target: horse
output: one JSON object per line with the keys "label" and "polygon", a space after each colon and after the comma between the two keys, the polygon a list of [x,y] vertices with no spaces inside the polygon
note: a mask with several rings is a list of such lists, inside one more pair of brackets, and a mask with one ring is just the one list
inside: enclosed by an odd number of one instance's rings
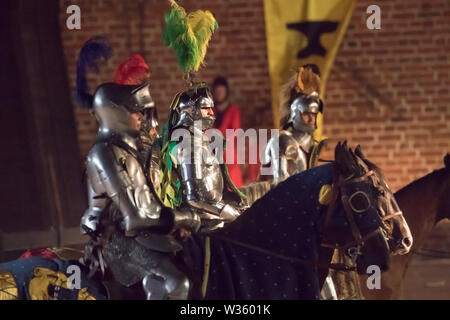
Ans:
{"label": "horse", "polygon": [[[334,247],[348,250],[349,255],[358,251],[356,262],[358,273],[365,273],[369,265],[378,265],[382,271],[388,269],[388,257],[379,256],[382,237],[370,238],[373,229],[359,221],[358,226],[363,229],[364,243],[364,247],[359,250],[354,241],[358,236],[351,224],[352,218],[348,213],[372,223],[381,215],[383,229],[394,235],[390,242],[391,253],[402,254],[408,252],[412,241],[409,229],[392,194],[384,181],[380,169],[365,158],[359,146],[352,152],[345,143],[336,145],[334,167],[339,173],[340,178],[333,177],[330,166],[320,166],[291,177],[253,204],[252,211],[247,212],[226,228],[211,235],[211,258],[208,288],[204,297],[210,299],[317,299],[327,273]],[[332,181],[334,186],[342,189],[334,193],[334,206],[322,207],[316,201],[321,186]],[[307,205],[296,208],[300,214],[295,215],[288,203],[302,203]],[[291,247],[286,245],[289,233],[296,235]],[[202,266],[198,266],[196,274],[202,274]],[[335,242],[333,246],[323,246],[327,242]],[[294,222],[303,217],[307,220],[298,223]],[[298,257],[303,261],[297,261],[291,257]],[[314,260],[316,265],[307,264]],[[310,205],[314,209],[306,210]],[[258,219],[265,220],[262,224]],[[367,194],[371,199],[367,200]]]}
{"label": "horse", "polygon": [[411,250],[408,254],[401,256],[391,256],[391,269],[381,275],[381,290],[368,290],[366,284],[366,277],[361,277],[360,281],[363,294],[366,299],[401,299],[403,296],[403,281],[410,262],[413,257],[422,247],[426,239],[435,225],[440,221],[444,219],[450,219],[450,154],[447,154],[444,158],[444,168],[438,169],[423,177],[412,182],[395,193],[395,197],[411,229],[412,234],[414,238],[414,244]]}
{"label": "horse", "polygon": [[[408,251],[412,241],[407,224],[398,210],[398,206],[391,192],[385,183],[380,171],[363,157],[359,147],[353,152],[344,141],[335,147],[335,162],[316,167],[289,178],[267,193],[234,221],[222,229],[206,234],[195,234],[184,241],[182,254],[175,257],[193,282],[191,299],[319,299],[320,290],[330,267],[343,270],[352,270],[353,266],[331,265],[332,251],[337,247],[345,250],[352,259],[359,273],[365,273],[368,266],[377,265],[383,271],[388,271],[390,252],[403,254]],[[121,288],[109,281],[115,289],[108,288],[109,298],[141,298],[138,288]],[[325,186],[331,186],[330,201],[326,204],[318,202]]]}

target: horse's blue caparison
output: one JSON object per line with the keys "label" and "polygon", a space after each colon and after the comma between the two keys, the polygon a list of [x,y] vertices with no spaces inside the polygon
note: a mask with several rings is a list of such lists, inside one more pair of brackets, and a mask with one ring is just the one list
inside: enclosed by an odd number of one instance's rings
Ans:
{"label": "horse's blue caparison", "polygon": [[[324,184],[331,184],[333,175],[333,164],[326,164],[290,177],[253,204],[253,206],[226,228],[216,233],[220,236],[230,238],[286,256],[318,262],[319,236],[319,224],[323,207],[318,201],[319,191]],[[319,299],[320,290],[317,267],[309,265],[299,265],[217,238],[211,235],[211,259],[206,299]],[[204,237],[196,235],[187,242],[188,251],[195,256],[195,264],[203,263]],[[203,266],[197,265],[195,270],[201,270]]]}

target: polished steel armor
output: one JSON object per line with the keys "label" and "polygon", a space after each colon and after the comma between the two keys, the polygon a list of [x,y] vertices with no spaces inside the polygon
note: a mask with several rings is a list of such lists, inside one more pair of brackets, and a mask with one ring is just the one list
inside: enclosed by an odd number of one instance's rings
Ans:
{"label": "polished steel armor", "polygon": [[292,175],[299,173],[310,168],[311,155],[315,146],[313,134],[317,126],[308,125],[302,120],[301,114],[308,113],[317,114],[322,109],[322,102],[316,92],[307,95],[301,92],[293,99],[290,105],[290,114],[287,122],[277,136],[272,137],[267,144],[264,155],[263,165],[271,164],[273,180],[273,185],[275,185]]}
{"label": "polished steel armor", "polygon": [[[93,207],[95,212],[103,211],[107,206],[112,205],[107,201],[103,201],[99,202],[98,200],[105,196],[111,201],[123,215],[123,228],[128,233],[134,233],[137,229],[152,226],[159,223],[161,207],[149,190],[144,174],[138,160],[127,151],[110,142],[99,142],[91,150],[88,156],[86,164],[90,194],[90,206],[88,213],[92,211],[91,207]],[[89,220],[89,218],[85,218],[82,220]]]}
{"label": "polished steel armor", "polygon": [[93,109],[100,126],[100,132],[107,135],[114,133],[118,133],[127,136],[137,137],[138,131],[130,126],[129,121],[130,114],[134,112],[143,112],[147,109],[153,108],[154,104],[149,91],[149,83],[145,83],[138,85],[121,85],[113,83],[106,83],[100,86],[96,91],[93,98]]}
{"label": "polished steel armor", "polygon": [[201,121],[203,130],[205,130],[212,127],[216,117],[202,115],[201,109],[213,108],[214,104],[210,90],[205,85],[201,84],[193,89],[188,90],[182,93],[178,97],[178,102],[173,111],[171,121],[172,130],[179,127],[192,128],[195,121]]}
{"label": "polished steel armor", "polygon": [[[180,228],[184,228],[196,231],[200,225],[200,218],[189,211],[173,210],[163,207],[149,183],[158,179],[154,174],[159,172],[155,158],[159,156],[152,154],[151,145],[141,149],[140,137],[143,133],[129,123],[132,112],[143,112],[154,107],[147,83],[135,86],[111,84],[100,85],[94,96],[94,112],[100,125],[97,141],[89,153],[86,164],[88,180],[89,206],[81,221],[82,232],[87,233],[96,239],[97,235],[104,233],[108,224],[119,230],[110,235],[108,243],[102,248],[102,253],[116,280],[126,286],[132,285],[139,281],[143,281],[143,287],[149,299],[179,298],[186,299],[189,291],[189,279],[173,265],[167,253],[181,248],[169,234],[152,235],[151,230],[164,229],[168,231]],[[144,171],[146,161],[151,161],[152,175],[151,179]]]}
{"label": "polished steel armor", "polygon": [[88,185],[90,206],[82,220],[82,229],[95,231],[93,221],[98,221],[99,212],[103,211],[112,201],[123,216],[123,228],[128,233],[133,233],[136,229],[158,224],[161,207],[150,192],[149,188],[146,183],[146,178],[136,156],[138,152],[138,139],[140,132],[130,125],[130,115],[134,112],[141,112],[146,109],[155,107],[149,92],[148,82],[140,85],[120,85],[112,83],[107,83],[100,86],[96,91],[93,101],[93,108],[100,125],[96,143],[87,156],[86,168],[88,177]]}
{"label": "polished steel armor", "polygon": [[[205,86],[200,85],[181,94],[178,104],[174,110],[173,128],[185,127],[189,132],[191,146],[184,149],[180,143],[177,148],[178,174],[181,179],[183,203],[200,215],[202,219],[202,231],[210,231],[222,227],[225,223],[230,222],[240,215],[244,208],[232,203],[228,203],[223,200],[224,186],[225,186],[222,165],[209,147],[211,141],[203,131],[212,127],[215,117],[202,115],[201,109],[213,108],[213,102],[209,89]],[[202,121],[201,126],[194,125],[194,121]]]}
{"label": "polished steel armor", "polygon": [[[308,112],[316,114],[321,111],[322,106],[322,102],[318,96],[317,92],[314,92],[309,95],[301,94],[295,98],[291,104],[290,109],[290,116],[288,122],[295,130],[300,131],[309,131],[305,124],[301,118],[301,114]],[[314,131],[317,127],[317,125],[314,125]]]}

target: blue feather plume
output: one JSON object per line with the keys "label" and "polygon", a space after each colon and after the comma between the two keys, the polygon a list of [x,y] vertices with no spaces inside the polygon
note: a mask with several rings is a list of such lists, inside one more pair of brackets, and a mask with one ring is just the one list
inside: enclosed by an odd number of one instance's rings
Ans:
{"label": "blue feather plume", "polygon": [[88,40],[83,46],[80,52],[77,67],[76,92],[77,101],[79,105],[88,109],[92,108],[93,95],[89,93],[86,75],[87,70],[89,69],[97,73],[99,72],[97,61],[102,57],[105,59],[109,59],[112,54],[112,49],[107,40],[104,36],[97,36]]}

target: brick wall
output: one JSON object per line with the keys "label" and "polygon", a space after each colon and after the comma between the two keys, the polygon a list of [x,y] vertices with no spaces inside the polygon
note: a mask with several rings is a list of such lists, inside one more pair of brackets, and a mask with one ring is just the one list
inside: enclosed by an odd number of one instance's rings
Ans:
{"label": "brick wall", "polygon": [[[375,1],[359,0],[336,60],[336,63],[330,76],[325,98],[325,133],[335,142],[346,138],[353,144],[360,143],[368,156],[383,169],[391,186],[395,190],[435,169],[443,166],[443,156],[450,151],[450,57],[448,53],[450,46],[450,2],[445,0],[425,1],[418,0],[406,1]],[[368,30],[365,25],[367,5],[376,3],[381,7],[381,30]]]}
{"label": "brick wall", "polygon": [[[340,140],[347,139],[351,145],[361,144],[368,157],[384,170],[391,186],[394,190],[441,166],[443,157],[450,149],[450,56],[446,53],[450,48],[450,2],[446,0],[425,1],[421,0],[385,1],[359,0],[330,76],[325,97],[325,134],[331,138],[331,145]],[[103,67],[100,75],[89,77],[92,89],[101,82],[111,80],[117,65],[133,52],[141,53],[150,64],[152,75],[152,90],[161,118],[166,119],[168,106],[175,92],[182,88],[181,75],[171,50],[163,46],[161,38],[164,12],[169,8],[164,0],[132,1],[107,0],[63,0],[61,4],[61,28],[70,86],[74,88],[76,59],[83,42],[95,35],[106,34],[115,50],[114,58]],[[206,61],[207,65],[198,76],[209,83],[217,75],[222,74],[229,77],[233,100],[241,106],[243,113],[243,127],[271,127],[270,88],[267,61],[263,0],[184,0],[182,4],[188,11],[201,8],[211,10],[218,19],[220,27],[211,42]],[[95,121],[86,111],[75,109],[82,158],[86,155],[97,132]],[[82,31],[70,31],[65,28],[65,8],[70,4],[79,4],[82,12]],[[368,30],[365,23],[367,6],[376,3],[382,8],[382,30]],[[324,156],[331,157],[331,151]]]}

